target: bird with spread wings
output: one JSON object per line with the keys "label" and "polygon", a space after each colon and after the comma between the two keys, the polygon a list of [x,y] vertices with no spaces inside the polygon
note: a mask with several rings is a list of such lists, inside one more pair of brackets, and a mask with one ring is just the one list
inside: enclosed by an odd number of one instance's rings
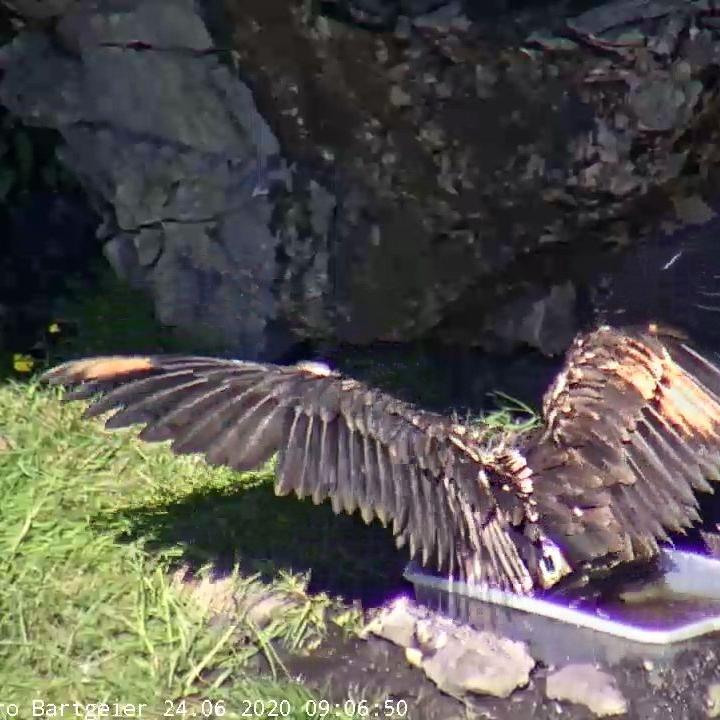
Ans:
{"label": "bird with spread wings", "polygon": [[209,463],[229,466],[239,471],[256,468],[278,452],[276,492],[331,502],[335,513],[359,511],[366,522],[376,519],[392,528],[399,546],[408,545],[411,554],[451,577],[521,593],[552,587],[566,575],[594,565],[653,558],[670,532],[681,532],[699,520],[697,491],[712,492],[711,482],[720,479],[720,369],[690,346],[681,334],[653,325],[631,328],[600,327],[575,338],[561,371],[544,396],[541,427],[490,441],[476,427],[408,404],[315,362],[288,366],[203,357],[148,356],[98,357],[68,362],[44,374],[44,380],[70,388],[68,399],[94,399],[85,415],[96,416],[115,410],[105,425],[111,429],[142,423],[141,440],[171,442],[174,453],[202,453]]}

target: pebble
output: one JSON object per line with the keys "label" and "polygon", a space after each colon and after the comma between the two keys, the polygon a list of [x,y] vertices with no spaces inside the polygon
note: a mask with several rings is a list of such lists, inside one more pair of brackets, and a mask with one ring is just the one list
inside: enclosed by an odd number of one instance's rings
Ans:
{"label": "pebble", "polygon": [[706,715],[710,718],[716,718],[720,717],[720,682],[709,684],[706,699],[708,710]]}
{"label": "pebble", "polygon": [[628,708],[626,700],[616,686],[614,678],[610,675],[591,664],[570,664],[554,672],[547,677],[546,684],[546,694],[549,699],[566,701],[584,705],[598,717],[606,717],[626,713]]}
{"label": "pebble", "polygon": [[398,85],[393,85],[390,90],[390,94],[389,99],[391,104],[396,107],[403,107],[411,105],[412,101],[411,96],[407,93]]}

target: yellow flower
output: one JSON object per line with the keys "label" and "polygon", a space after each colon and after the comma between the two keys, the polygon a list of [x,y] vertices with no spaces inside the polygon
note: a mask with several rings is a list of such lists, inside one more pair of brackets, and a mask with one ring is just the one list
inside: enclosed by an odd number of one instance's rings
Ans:
{"label": "yellow flower", "polygon": [[21,373],[27,373],[31,372],[35,364],[34,360],[30,355],[19,353],[15,353],[13,356],[13,367],[16,372]]}
{"label": "yellow flower", "polygon": [[48,327],[47,331],[51,334],[58,334],[62,332],[60,325],[56,322],[52,322]]}

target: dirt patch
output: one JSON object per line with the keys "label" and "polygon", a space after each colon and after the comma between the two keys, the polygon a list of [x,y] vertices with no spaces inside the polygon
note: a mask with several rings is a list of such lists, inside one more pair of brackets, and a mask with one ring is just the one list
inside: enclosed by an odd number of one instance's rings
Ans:
{"label": "dirt patch", "polygon": [[[547,699],[546,679],[555,669],[539,665],[531,675],[529,685],[505,699],[474,697],[462,702],[440,692],[419,670],[408,663],[402,650],[384,640],[347,638],[339,631],[331,634],[318,650],[307,656],[290,656],[283,659],[291,674],[300,676],[308,685],[317,689],[320,696],[334,702],[343,702],[350,692],[363,692],[365,697],[383,699],[389,697],[406,700],[412,720],[452,720],[456,718],[479,717],[497,720],[585,720],[596,716],[584,706]],[[720,680],[720,639],[712,638],[688,644],[688,650],[675,657],[671,663],[661,666],[650,662],[634,661],[603,669],[612,679],[629,706],[626,717],[641,720],[695,720],[709,716],[713,685]]]}

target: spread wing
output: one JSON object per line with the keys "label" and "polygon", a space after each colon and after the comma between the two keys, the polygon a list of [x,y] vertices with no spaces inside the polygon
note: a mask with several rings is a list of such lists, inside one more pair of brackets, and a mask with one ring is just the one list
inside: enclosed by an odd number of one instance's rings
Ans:
{"label": "spread wing", "polygon": [[545,427],[527,450],[527,463],[533,470],[537,504],[544,532],[561,547],[571,566],[614,553],[621,559],[644,558],[657,552],[657,541],[667,539],[668,531],[680,532],[699,519],[696,491],[713,491],[709,481],[718,480],[720,465],[720,370],[676,334],[651,325],[641,329],[601,328],[577,339],[569,352],[565,366],[544,398]]}
{"label": "spread wing", "polygon": [[[522,522],[526,499],[520,486],[489,468],[468,436],[467,429],[442,416],[423,411],[313,363],[288,367],[211,358],[154,356],[148,357],[100,357],[66,363],[45,374],[44,380],[72,388],[68,399],[99,398],[85,411],[88,417],[115,410],[105,425],[111,429],[142,423],[141,440],[170,442],[175,453],[202,453],[209,462],[243,470],[258,467],[279,450],[276,491],[280,494],[294,493],[318,503],[329,498],[335,512],[359,510],[366,522],[376,517],[391,524],[399,545],[409,544],[411,555],[421,552],[422,560],[461,577],[527,593],[533,581],[511,537],[512,526]],[[522,466],[505,456],[504,461],[511,476]]]}

